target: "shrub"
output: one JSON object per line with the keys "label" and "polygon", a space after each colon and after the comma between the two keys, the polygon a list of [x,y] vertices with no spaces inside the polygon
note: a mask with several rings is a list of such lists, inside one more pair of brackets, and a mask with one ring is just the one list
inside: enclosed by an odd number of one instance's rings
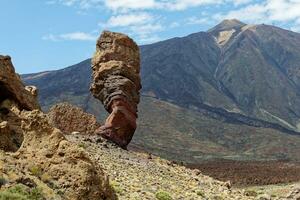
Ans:
{"label": "shrub", "polygon": [[169,193],[168,193],[164,191],[158,191],[156,194],[156,199],[161,200],[172,200],[172,198]]}
{"label": "shrub", "polygon": [[37,177],[40,177],[42,174],[42,172],[41,168],[40,168],[37,166],[33,166],[29,169],[32,174],[33,175]]}
{"label": "shrub", "polygon": [[6,184],[7,182],[7,180],[5,178],[1,177],[0,178],[0,187]]}
{"label": "shrub", "polygon": [[85,149],[86,149],[86,145],[83,143],[81,143],[77,145],[80,146],[78,147]]}
{"label": "shrub", "polygon": [[19,184],[13,187],[12,187],[0,192],[0,200],[43,200],[45,199],[43,196],[41,189],[37,188],[33,188],[31,189],[23,185]]}
{"label": "shrub", "polygon": [[256,191],[252,190],[246,190],[244,193],[244,195],[249,196],[255,197],[259,195],[258,194]]}
{"label": "shrub", "polygon": [[198,196],[205,197],[205,195],[203,191],[197,191],[196,193]]}

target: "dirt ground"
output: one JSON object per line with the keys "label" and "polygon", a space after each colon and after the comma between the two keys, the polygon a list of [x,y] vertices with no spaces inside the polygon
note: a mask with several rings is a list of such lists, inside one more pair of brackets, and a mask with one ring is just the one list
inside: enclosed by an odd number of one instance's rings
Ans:
{"label": "dirt ground", "polygon": [[253,162],[229,161],[217,161],[205,163],[197,165],[189,165],[188,167],[192,168],[196,168],[201,170],[203,174],[208,175],[212,177],[222,181],[226,181],[230,180],[233,185],[238,186],[264,185],[271,185],[275,184],[299,182],[300,180],[300,163],[292,162],[277,161],[259,162]]}

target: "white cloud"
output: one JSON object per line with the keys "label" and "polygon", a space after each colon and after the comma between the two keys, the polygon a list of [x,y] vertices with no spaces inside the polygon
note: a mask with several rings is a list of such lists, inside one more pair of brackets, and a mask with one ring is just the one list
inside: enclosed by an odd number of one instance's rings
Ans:
{"label": "white cloud", "polygon": [[191,17],[187,19],[186,22],[187,24],[192,25],[207,24],[209,23],[209,19],[204,17],[199,18],[195,17]]}
{"label": "white cloud", "polygon": [[224,2],[224,0],[170,0],[172,1],[167,1],[161,2],[161,7],[172,10],[184,10],[191,7],[196,7],[204,5],[215,4],[219,4]]}
{"label": "white cloud", "polygon": [[253,0],[232,0],[232,3],[236,6],[243,5],[251,2]]}
{"label": "white cloud", "polygon": [[96,37],[98,36],[87,33],[81,32],[71,32],[73,33],[58,34],[60,35],[49,34],[42,37],[43,40],[57,41],[68,40],[87,41],[94,41],[98,38]]}
{"label": "white cloud", "polygon": [[109,27],[120,27],[127,26],[144,24],[148,22],[153,20],[153,16],[147,13],[136,13],[134,14],[124,14],[113,16],[107,21],[106,25]]}
{"label": "white cloud", "polygon": [[103,0],[50,0],[45,3],[51,5],[56,3],[61,4],[67,6],[75,6],[81,9],[87,9],[101,6],[103,4]]}
{"label": "white cloud", "polygon": [[237,10],[232,10],[225,14],[216,14],[212,17],[217,21],[220,21],[224,19],[237,19],[242,20],[253,23],[259,23],[266,22],[267,17],[266,14],[265,9],[262,5],[258,4],[253,4],[255,5],[250,5]]}
{"label": "white cloud", "polygon": [[138,42],[142,43],[150,41],[157,41],[159,37],[156,34],[161,31],[165,29],[164,28],[160,21],[160,18],[156,16],[150,14],[146,12],[129,12],[131,13],[124,14],[124,13],[111,16],[106,22],[102,22],[98,24],[105,29],[112,29],[115,31],[119,31],[123,32],[123,31],[133,36],[137,39]]}
{"label": "white cloud", "polygon": [[232,10],[226,13],[215,14],[213,18],[219,20],[226,19],[235,18],[249,22],[254,23],[264,23],[283,22],[287,23],[289,22],[294,23],[298,20],[300,20],[300,0],[266,0],[261,3],[250,4],[241,8],[236,10]]}
{"label": "white cloud", "polygon": [[55,2],[63,5],[70,6],[76,6],[82,9],[86,9],[91,8],[98,7],[102,6],[116,12],[123,12],[133,10],[159,9],[166,10],[174,10],[172,11],[184,10],[193,7],[197,7],[207,5],[214,5],[219,4],[230,3],[236,5],[240,5],[247,4],[253,0],[50,0],[46,3],[51,4]]}
{"label": "white cloud", "polygon": [[158,3],[154,0],[105,0],[105,6],[112,10],[124,10],[128,9],[132,10],[147,9],[154,8],[158,6]]}
{"label": "white cloud", "polygon": [[173,22],[168,26],[171,28],[175,28],[180,26],[180,23],[178,22]]}
{"label": "white cloud", "polygon": [[[109,13],[109,19],[99,24],[102,28],[111,29],[118,31],[125,32],[133,36],[140,42],[153,41],[157,40],[160,32],[164,31],[166,27],[173,28],[180,26],[193,25],[211,25],[219,22],[225,19],[230,19],[235,18],[248,23],[290,24],[287,26],[292,30],[299,30],[300,24],[300,0],[213,0],[48,0],[48,4],[58,3],[67,6],[73,6],[79,8],[80,11],[86,11],[91,8],[99,8],[106,9]],[[96,36],[87,33],[77,32],[68,34],[56,35],[47,35],[43,38],[55,41],[60,40],[94,40]],[[186,19],[179,19],[175,22],[170,22],[167,24],[168,15],[162,17],[157,15],[163,15],[167,12],[172,14],[196,7],[210,8],[208,9],[199,9],[199,13],[200,17],[191,16]],[[213,7],[220,12],[211,13]],[[223,5],[227,5],[224,10]]]}

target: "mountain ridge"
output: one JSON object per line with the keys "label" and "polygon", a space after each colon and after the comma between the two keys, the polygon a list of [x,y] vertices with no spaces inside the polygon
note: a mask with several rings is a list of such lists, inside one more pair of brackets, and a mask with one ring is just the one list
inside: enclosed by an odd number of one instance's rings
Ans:
{"label": "mountain ridge", "polygon": [[[233,154],[238,154],[239,159],[243,159],[238,140],[250,131],[255,133],[253,137],[260,137],[258,133],[262,134],[271,141],[269,146],[278,145],[277,153],[279,157],[272,156],[264,149],[262,159],[284,158],[292,159],[297,158],[294,153],[295,149],[294,144],[288,150],[283,148],[282,143],[288,145],[291,137],[300,144],[299,132],[300,112],[300,47],[293,47],[300,42],[300,34],[266,25],[247,25],[239,22],[237,31],[225,42],[219,45],[214,32],[199,32],[180,38],[175,38],[140,47],[141,55],[141,71],[143,88],[142,93],[144,103],[140,106],[142,127],[137,131],[135,143],[151,151],[160,154],[155,148],[162,150],[165,157],[174,157],[170,150],[178,144],[166,142],[164,147],[155,139],[147,136],[149,132],[162,140],[171,140],[175,133],[179,134],[185,138],[181,143],[187,145],[182,149],[197,157],[197,152],[190,151],[190,145],[193,145],[189,137],[198,137],[205,141],[210,141],[212,146],[216,145],[223,149],[235,149],[226,152],[234,158]],[[40,90],[40,98],[42,107],[47,110],[57,102],[68,101],[81,107],[86,111],[94,114],[102,121],[107,113],[101,108],[101,104],[92,98],[88,91],[91,75],[90,60],[88,59],[82,62],[64,69],[51,72],[23,75],[23,79],[26,83],[38,86]],[[234,133],[242,134],[225,141],[213,139]],[[255,144],[250,144],[249,138],[242,144],[257,149],[258,141],[252,140]],[[158,134],[159,130],[168,123],[167,136]],[[166,111],[161,113],[167,117],[155,122],[154,117],[158,117],[160,109]],[[175,121],[179,123],[188,122],[179,133]],[[149,111],[156,104],[160,105],[150,117]],[[282,145],[273,138],[281,137]],[[214,150],[208,147],[212,151],[206,153],[216,156]],[[189,127],[194,127],[196,131],[190,131]],[[254,154],[248,158],[255,159]],[[192,134],[187,138],[186,133]],[[299,75],[292,73],[299,71]],[[200,119],[195,123],[193,119]],[[148,125],[147,120],[153,123]],[[183,112],[187,116],[181,116]],[[236,146],[231,148],[229,144]],[[196,158],[193,162],[198,162]]]}

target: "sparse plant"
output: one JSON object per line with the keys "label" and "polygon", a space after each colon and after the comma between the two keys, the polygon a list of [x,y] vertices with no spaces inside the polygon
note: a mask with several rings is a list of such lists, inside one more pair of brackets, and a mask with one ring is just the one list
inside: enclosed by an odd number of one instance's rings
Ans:
{"label": "sparse plant", "polygon": [[252,190],[246,190],[244,193],[244,195],[249,196],[255,197],[259,195],[258,194],[256,191]]}
{"label": "sparse plant", "polygon": [[273,198],[277,197],[277,195],[273,194],[271,194],[272,199]]}
{"label": "sparse plant", "polygon": [[29,169],[32,174],[33,175],[37,177],[41,177],[42,173],[42,171],[40,167],[36,166],[33,166]]}
{"label": "sparse plant", "polygon": [[158,191],[155,196],[156,196],[156,199],[161,200],[172,200],[172,198],[168,192],[162,191]]}
{"label": "sparse plant", "polygon": [[19,184],[0,192],[0,200],[44,200],[45,198],[43,196],[42,190],[38,188],[29,188],[21,184]]}
{"label": "sparse plant", "polygon": [[203,191],[198,190],[197,192],[196,190],[196,193],[198,196],[205,197],[205,195]]}
{"label": "sparse plant", "polygon": [[116,193],[117,193],[121,194],[123,191],[124,190],[120,187],[119,183],[115,182],[116,181],[111,181],[110,185]]}
{"label": "sparse plant", "polygon": [[0,178],[0,187],[6,184],[7,182],[7,180],[5,178],[1,177]]}
{"label": "sparse plant", "polygon": [[45,173],[43,173],[40,178],[41,178],[42,181],[46,183],[50,182],[51,180],[51,176],[50,178],[49,174]]}
{"label": "sparse plant", "polygon": [[85,149],[86,149],[86,145],[83,143],[81,143],[77,145],[80,146],[78,147]]}
{"label": "sparse plant", "polygon": [[213,198],[211,199],[216,200],[224,200],[224,198],[220,196],[213,196]]}

